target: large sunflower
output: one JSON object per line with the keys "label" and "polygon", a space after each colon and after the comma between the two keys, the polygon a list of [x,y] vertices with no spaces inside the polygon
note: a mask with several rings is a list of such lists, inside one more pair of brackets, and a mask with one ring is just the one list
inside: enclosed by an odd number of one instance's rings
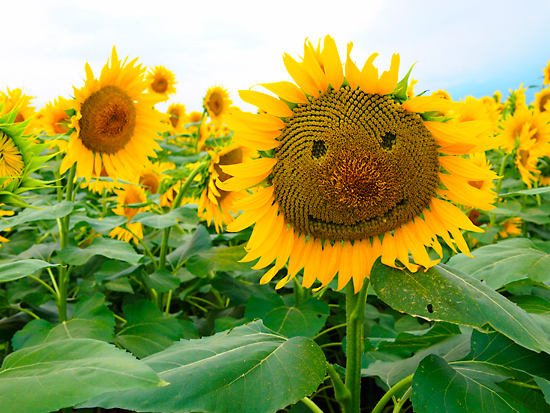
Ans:
{"label": "large sunflower", "polygon": [[221,126],[223,121],[222,120],[223,116],[229,114],[229,108],[232,104],[232,102],[229,98],[228,92],[223,88],[219,86],[215,86],[208,89],[207,93],[204,99],[203,105],[205,109],[208,113],[210,117],[212,122],[217,128]]}
{"label": "large sunflower", "polygon": [[175,85],[176,83],[174,74],[163,66],[157,66],[153,69],[147,73],[147,82],[150,84],[148,89],[150,93],[162,95],[167,99],[168,95],[176,93]]}
{"label": "large sunflower", "polygon": [[142,77],[146,69],[136,64],[137,58],[129,62],[119,60],[115,48],[113,47],[110,64],[104,66],[99,79],[95,79],[90,67],[86,63],[86,79],[84,88],[74,90],[75,99],[73,103],[74,112],[70,127],[75,129],[71,135],[66,155],[61,166],[62,174],[76,162],[76,173],[89,181],[95,176],[100,176],[103,169],[114,179],[130,180],[148,160],[148,156],[155,157],[155,149],[161,149],[155,140],[160,138],[157,132],[162,129],[161,121],[167,121],[167,115],[154,110],[153,105],[166,99],[162,95],[145,93],[149,85]]}
{"label": "large sunflower", "polygon": [[[276,286],[281,287],[304,267],[303,285],[310,288],[316,280],[326,286],[338,274],[338,290],[352,280],[356,292],[360,289],[374,261],[380,256],[384,264],[416,271],[420,266],[428,268],[440,261],[429,257],[426,247],[431,247],[441,257],[442,251],[438,235],[452,248],[471,255],[460,229],[481,232],[452,201],[468,204],[478,209],[490,209],[495,195],[491,190],[474,187],[469,182],[486,179],[492,172],[459,155],[474,153],[488,146],[487,128],[491,126],[489,122],[476,120],[453,124],[432,115],[460,108],[460,104],[435,96],[406,97],[408,76],[398,83],[399,55],[393,55],[390,69],[379,76],[373,62],[378,54],[373,54],[360,70],[350,58],[350,42],[344,73],[334,39],[327,35],[322,50],[316,52],[311,43],[305,44],[303,61],[299,62],[285,53],[283,61],[295,84],[288,82],[269,83],[261,85],[279,98],[254,91],[240,91],[241,99],[263,110],[268,114],[234,113],[225,120],[235,132],[235,143],[262,151],[262,157],[238,165],[220,166],[232,178],[217,185],[224,190],[241,190],[259,185],[254,194],[235,204],[243,212],[227,229],[237,232],[255,223],[244,261],[259,260],[253,268],[263,268],[275,261],[275,265],[261,279],[268,283],[288,261],[288,273]],[[409,262],[410,252],[415,263]]]}

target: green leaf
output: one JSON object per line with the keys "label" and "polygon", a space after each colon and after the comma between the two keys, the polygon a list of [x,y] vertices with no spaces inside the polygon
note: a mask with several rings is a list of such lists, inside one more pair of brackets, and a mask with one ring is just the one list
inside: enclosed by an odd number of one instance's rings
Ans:
{"label": "green leaf", "polygon": [[168,292],[168,291],[177,289],[180,285],[180,281],[179,277],[172,275],[168,270],[161,269],[145,277],[145,281],[147,285],[151,288],[155,289],[157,292],[164,293]]}
{"label": "green leaf", "polygon": [[164,317],[162,313],[154,304],[149,301],[143,299],[124,307],[124,312],[127,322],[126,326],[117,334],[113,341],[134,354],[138,357],[142,358],[166,349],[171,346],[174,342],[184,337],[184,329],[177,319],[173,318]]}
{"label": "green leaf", "polygon": [[532,222],[536,224],[542,225],[550,222],[549,212],[546,206],[534,208],[523,208],[520,203],[514,202],[507,202],[500,205],[496,208],[490,212],[497,215],[502,215],[508,217],[518,217],[527,222]]}
{"label": "green leaf", "polygon": [[0,231],[4,230],[8,228],[13,228],[24,223],[47,220],[52,220],[63,217],[71,213],[74,207],[73,202],[63,201],[60,203],[52,206],[42,207],[38,209],[32,208],[27,208],[17,215],[13,217],[3,218],[0,223]]}
{"label": "green leaf", "polygon": [[479,248],[474,251],[475,260],[462,254],[452,256],[447,265],[462,271],[496,289],[512,282],[528,278],[535,281],[544,282],[550,280],[550,274],[548,270],[550,266],[550,255],[540,249],[528,239],[522,238],[514,238]]}
{"label": "green leaf", "polygon": [[535,188],[534,188],[527,190],[522,190],[514,192],[500,194],[499,197],[513,196],[516,195],[533,195],[550,192],[550,187],[546,186],[545,187]]}
{"label": "green leaf", "polygon": [[494,332],[486,334],[474,330],[471,340],[471,352],[462,360],[448,363],[436,357],[428,358],[422,361],[413,379],[413,393],[412,400],[416,411],[423,412],[439,411],[443,405],[448,412],[473,411],[477,412],[516,411],[520,412],[547,411],[548,407],[541,394],[536,388],[534,375],[547,379],[550,375],[548,368],[550,364],[550,355],[543,353],[535,353],[518,345],[501,334]]}
{"label": "green leaf", "polygon": [[0,282],[7,282],[26,277],[26,276],[31,275],[40,270],[44,268],[53,267],[59,266],[59,264],[51,264],[47,262],[41,260],[33,259],[27,259],[8,263],[0,264]]}
{"label": "green leaf", "polygon": [[239,263],[238,261],[244,257],[246,253],[243,245],[228,247],[221,246],[212,248],[195,255],[187,260],[186,267],[190,272],[199,277],[204,277],[209,273],[218,271],[233,272],[238,271],[242,272],[250,270],[253,263]]}
{"label": "green leaf", "polygon": [[527,312],[479,281],[445,265],[438,265],[428,270],[414,273],[385,266],[378,260],[373,267],[371,275],[371,284],[378,297],[396,310],[431,320],[466,325],[482,330],[488,324],[519,344],[533,350],[550,352],[550,341],[539,325]]}
{"label": "green leaf", "polygon": [[261,285],[258,283],[251,284],[240,282],[228,274],[222,273],[218,273],[211,281],[212,286],[222,294],[228,297],[232,303],[238,306],[247,304],[252,294],[258,294],[274,292],[273,288],[268,284]]}
{"label": "green leaf", "polygon": [[87,338],[102,341],[110,341],[112,337],[115,323],[114,319],[114,315],[105,305],[105,299],[100,293],[95,295],[85,298],[77,303],[74,309],[73,316],[70,320],[65,321],[54,327],[46,321],[40,319],[31,321],[21,330],[15,334],[12,340],[13,347],[16,350],[40,344],[62,340],[76,338]]}
{"label": "green leaf", "polygon": [[158,377],[148,366],[140,362],[124,351],[104,342],[87,339],[71,339],[42,344],[17,351],[7,356],[0,371],[0,403],[3,413],[39,412],[48,412],[75,405],[96,396],[110,392],[133,389],[153,389],[165,384]]}
{"label": "green leaf", "polygon": [[127,220],[126,216],[121,216],[117,215],[100,218],[89,217],[84,214],[72,214],[71,217],[71,221],[70,230],[77,226],[78,224],[83,223],[88,224],[91,228],[97,232],[104,233],[111,230],[116,227],[123,225]]}
{"label": "green leaf", "polygon": [[143,359],[142,362],[151,367],[164,380],[170,382],[170,386],[153,390],[120,392],[103,395],[85,403],[83,407],[97,406],[105,408],[117,407],[132,410],[165,412],[190,411],[225,413],[273,413],[311,394],[324,379],[325,371],[325,358],[321,349],[310,339],[303,337],[285,338],[275,334],[263,326],[261,322],[256,322],[197,340],[181,341],[164,351]]}
{"label": "green leaf", "polygon": [[545,396],[546,401],[549,405],[550,403],[550,381],[547,380],[539,377],[534,377],[535,380],[537,384]]}
{"label": "green leaf", "polygon": [[186,242],[167,255],[167,261],[175,268],[192,256],[203,251],[209,250],[212,246],[212,242],[208,230],[203,225],[198,226],[193,235],[187,238]]}
{"label": "green leaf", "polygon": [[60,251],[59,255],[60,259],[71,265],[83,265],[92,257],[96,255],[100,255],[105,257],[127,262],[133,265],[137,265],[142,256],[136,253],[132,246],[127,242],[106,238],[102,238],[96,237],[88,247],[83,249],[76,247],[69,247]]}
{"label": "green leaf", "polygon": [[133,218],[132,223],[139,222],[146,226],[158,229],[163,229],[181,223],[185,223],[195,225],[200,222],[195,209],[185,205],[161,215],[148,212],[142,212],[138,214]]}
{"label": "green leaf", "polygon": [[311,298],[303,302],[297,307],[290,307],[285,305],[281,297],[277,294],[269,293],[270,294],[252,295],[248,302],[244,316],[250,320],[257,318],[262,319],[265,326],[278,333],[286,337],[293,337],[297,336],[314,337],[323,327],[330,313],[328,304],[315,298]]}

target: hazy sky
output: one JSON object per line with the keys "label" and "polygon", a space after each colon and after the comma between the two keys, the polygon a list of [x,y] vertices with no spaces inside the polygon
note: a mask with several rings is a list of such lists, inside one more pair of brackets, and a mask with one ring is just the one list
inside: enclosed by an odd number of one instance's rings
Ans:
{"label": "hazy sky", "polygon": [[344,61],[347,41],[354,42],[352,57],[360,67],[372,52],[381,53],[374,63],[382,70],[387,69],[392,53],[401,53],[401,78],[415,61],[412,78],[419,80],[416,91],[445,89],[457,100],[468,95],[479,97],[501,90],[505,97],[510,88],[541,83],[542,70],[550,60],[550,1],[435,1],[413,0],[381,1],[370,0],[356,1],[337,0],[329,1],[196,1],[68,1],[20,0],[3,4],[2,34],[2,63],[0,67],[0,89],[22,87],[26,93],[36,97],[34,103],[37,108],[59,96],[72,96],[72,86],[83,87],[86,61],[97,76],[110,55],[111,47],[115,45],[120,57],[139,57],[139,62],[147,66],[163,65],[175,73],[177,93],[170,101],[184,104],[188,111],[201,110],[202,100],[209,86],[220,85],[228,89],[235,104],[250,110],[238,97],[237,90],[246,89],[258,83],[291,80],[283,65],[282,56],[285,51],[297,58],[303,51],[305,37],[315,42],[329,33],[335,39]]}

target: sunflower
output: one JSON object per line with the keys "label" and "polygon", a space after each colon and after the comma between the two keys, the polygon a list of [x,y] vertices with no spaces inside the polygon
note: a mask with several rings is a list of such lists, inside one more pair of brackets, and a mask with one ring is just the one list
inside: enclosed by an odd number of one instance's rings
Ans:
{"label": "sunflower", "polygon": [[530,110],[526,107],[522,107],[517,109],[512,116],[509,116],[502,124],[502,137],[505,143],[507,149],[512,150],[516,145],[516,140],[526,127],[529,133],[532,132],[531,137],[541,149],[540,152],[550,153],[550,124],[548,123],[550,119],[550,113],[542,112],[538,112]]}
{"label": "sunflower", "polygon": [[14,123],[20,123],[29,120],[23,134],[28,135],[34,131],[36,125],[34,117],[36,113],[35,107],[31,106],[31,100],[35,98],[22,93],[22,89],[18,88],[11,90],[7,87],[7,93],[0,92],[0,100],[3,104],[3,107],[0,111],[0,116],[17,109],[17,114]]}
{"label": "sunflower", "polygon": [[535,98],[534,109],[536,113],[546,112],[550,113],[550,88],[545,88],[540,91],[540,92],[535,94]]}
{"label": "sunflower", "polygon": [[543,68],[544,79],[543,80],[543,85],[550,85],[550,59],[546,68]]}
{"label": "sunflower", "polygon": [[[104,191],[108,193],[113,192],[115,188],[119,188],[122,184],[116,180],[103,180],[98,178],[109,178],[105,168],[102,168],[99,177],[93,173],[92,178],[89,182],[83,181],[80,188],[87,188],[91,191],[100,194]],[[133,178],[130,182],[136,181]]]}
{"label": "sunflower", "polygon": [[[265,110],[268,114],[234,113],[225,121],[235,132],[235,143],[261,151],[261,157],[241,164],[221,166],[221,170],[234,177],[216,185],[227,192],[257,186],[255,193],[234,204],[243,213],[227,227],[229,231],[239,231],[255,223],[244,261],[259,260],[253,268],[264,268],[275,261],[275,265],[262,277],[261,283],[269,282],[288,261],[288,273],[276,286],[282,286],[304,268],[303,285],[310,288],[317,279],[322,287],[328,285],[338,273],[338,290],[352,280],[355,291],[359,290],[373,263],[380,256],[384,264],[413,271],[431,267],[441,260],[431,260],[425,247],[431,247],[441,257],[443,253],[438,235],[452,248],[471,256],[460,229],[481,232],[458,207],[447,201],[465,202],[478,209],[493,209],[494,192],[468,184],[490,174],[488,170],[459,155],[479,152],[480,142],[486,146],[484,134],[489,123],[480,120],[451,124],[429,115],[460,108],[461,104],[435,96],[419,96],[408,99],[406,95],[408,76],[398,83],[399,55],[393,54],[390,69],[379,76],[373,62],[377,54],[370,56],[361,71],[350,58],[350,43],[344,73],[334,39],[327,35],[322,51],[316,53],[311,43],[304,44],[304,57],[300,63],[285,53],[283,61],[295,83],[283,82],[261,84],[278,98],[251,90],[239,91],[242,100]],[[409,261],[410,252],[415,263]]]}
{"label": "sunflower", "polygon": [[157,132],[162,129],[161,121],[167,121],[167,115],[159,112],[152,107],[165,99],[162,95],[144,93],[149,85],[143,78],[145,69],[136,64],[137,58],[129,62],[119,60],[115,48],[113,47],[110,64],[104,66],[99,79],[95,79],[90,67],[87,63],[85,86],[80,89],[74,88],[73,114],[69,126],[72,130],[66,154],[61,165],[61,174],[76,163],[76,174],[90,181],[94,175],[99,176],[104,168],[109,177],[129,181],[148,160],[148,156],[156,157],[155,150],[161,149],[155,140],[160,138]]}
{"label": "sunflower", "polygon": [[250,155],[254,152],[249,149],[234,143],[226,147],[213,149],[208,151],[211,161],[207,174],[205,184],[202,191],[195,202],[198,204],[198,216],[206,221],[209,226],[212,221],[218,233],[223,229],[223,224],[228,224],[234,221],[234,215],[238,215],[238,210],[235,206],[236,202],[248,194],[244,191],[226,191],[220,188],[220,184],[229,179],[231,175],[223,171],[222,167],[226,165],[235,165],[251,159]]}
{"label": "sunflower", "polygon": [[538,180],[540,172],[537,167],[540,157],[547,153],[549,146],[548,142],[540,142],[534,137],[537,132],[537,129],[532,129],[530,123],[524,123],[518,137],[518,144],[515,163],[522,179],[525,184],[530,188],[532,187],[532,183]]}
{"label": "sunflower", "polygon": [[464,104],[457,110],[453,110],[452,113],[454,117],[449,121],[456,123],[475,120],[484,120],[490,122],[491,126],[486,132],[491,135],[497,133],[499,129],[500,112],[498,111],[498,107],[493,100],[493,104],[489,104],[480,99],[477,99],[471,96],[469,96],[464,99]]}
{"label": "sunflower", "polygon": [[[21,194],[27,191],[44,187],[46,183],[31,177],[31,174],[42,166],[47,161],[54,155],[44,156],[40,156],[40,153],[48,146],[44,144],[34,144],[31,138],[27,138],[23,136],[24,132],[28,127],[30,119],[20,122],[15,122],[19,113],[17,109],[0,116],[0,203],[3,203],[14,206],[26,207],[27,205],[22,199]],[[0,103],[0,112],[3,112],[3,108]]]}
{"label": "sunflower", "polygon": [[510,236],[519,235],[522,233],[522,226],[523,222],[521,218],[515,217],[516,218],[511,218],[507,220],[502,223],[503,230],[498,232],[501,238],[506,238]]}
{"label": "sunflower", "polygon": [[[70,112],[73,106],[72,101],[59,96],[58,99],[48,103],[45,106],[39,113],[40,117],[37,121],[37,129],[51,136],[68,134],[70,131],[69,125],[71,121],[70,117],[67,112]],[[50,147],[57,145],[60,150],[64,151],[69,143],[63,139],[55,139]]]}
{"label": "sunflower", "polygon": [[213,124],[217,127],[221,126],[222,122],[222,117],[229,113],[229,108],[232,104],[232,102],[229,98],[228,92],[223,88],[219,86],[215,86],[208,89],[207,93],[204,99],[203,105],[205,109],[208,113],[210,117]]}
{"label": "sunflower", "polygon": [[169,107],[167,112],[170,117],[169,121],[170,131],[171,135],[176,135],[185,133],[189,133],[188,132],[185,126],[186,124],[190,123],[190,119],[186,112],[185,106],[180,104],[171,104]]}
{"label": "sunflower", "polygon": [[147,73],[146,80],[149,85],[148,91],[153,94],[157,94],[163,96],[166,100],[168,97],[168,95],[176,93],[175,85],[176,83],[174,74],[163,66],[155,66],[155,68],[150,70],[151,71]]}
{"label": "sunflower", "polygon": [[[4,204],[0,203],[0,219],[4,216],[10,216],[14,215],[14,211],[6,210],[2,210],[1,207],[5,205]],[[10,241],[8,239],[1,236],[0,237],[0,246],[2,242],[6,242]],[[8,229],[4,230],[6,231],[10,230]]]}
{"label": "sunflower", "polygon": [[137,185],[123,185],[123,189],[115,189],[115,193],[117,194],[117,207],[113,209],[113,212],[118,215],[127,217],[126,229],[121,227],[117,227],[112,230],[109,235],[110,237],[119,239],[128,242],[133,241],[137,243],[143,238],[143,231],[141,222],[131,223],[132,219],[139,213],[147,210],[147,207],[142,207],[138,208],[130,207],[127,205],[146,203],[147,199],[144,188]]}
{"label": "sunflower", "polygon": [[160,162],[158,163],[150,163],[140,171],[139,178],[139,184],[143,186],[145,190],[152,194],[157,194],[161,186],[163,180],[171,179],[169,175],[164,174],[165,171],[175,168],[175,164],[171,162]]}

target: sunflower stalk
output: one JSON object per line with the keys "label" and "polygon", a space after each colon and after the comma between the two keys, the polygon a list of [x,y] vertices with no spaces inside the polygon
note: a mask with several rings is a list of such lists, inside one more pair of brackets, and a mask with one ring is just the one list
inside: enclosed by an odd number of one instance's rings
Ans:
{"label": "sunflower stalk", "polygon": [[359,293],[355,294],[353,283],[349,282],[346,287],[346,322],[347,320],[346,367],[345,385],[351,395],[349,410],[344,410],[348,413],[360,413],[361,375],[361,362],[363,351],[363,330],[365,319],[365,314],[366,298],[370,279],[366,278]]}
{"label": "sunflower stalk", "polygon": [[[402,389],[411,385],[412,380],[414,375],[410,375],[400,381],[390,388],[386,394],[381,398],[372,411],[372,413],[381,413],[384,408],[389,401]],[[406,401],[405,397],[401,398],[405,400],[400,400],[398,405],[395,407],[400,409],[402,404],[401,401]]]}

